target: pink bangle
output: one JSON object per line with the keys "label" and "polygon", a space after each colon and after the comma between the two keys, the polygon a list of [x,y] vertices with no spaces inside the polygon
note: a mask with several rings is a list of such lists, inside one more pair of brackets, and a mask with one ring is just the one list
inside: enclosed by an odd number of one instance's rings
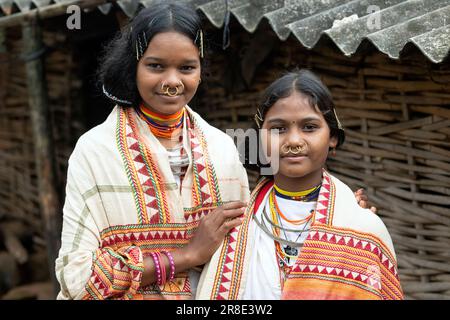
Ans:
{"label": "pink bangle", "polygon": [[172,254],[170,252],[166,251],[162,251],[160,252],[164,254],[168,257],[170,265],[170,275],[168,280],[171,281],[175,278],[175,265]]}
{"label": "pink bangle", "polygon": [[166,272],[166,268],[164,262],[162,258],[162,256],[159,252],[155,253],[157,254],[160,266],[161,274],[161,283],[160,281],[159,285],[164,285],[166,283],[167,277]]}
{"label": "pink bangle", "polygon": [[158,258],[158,254],[154,252],[152,252],[150,253],[154,262],[156,271],[157,279],[156,283],[159,285],[161,284],[161,268],[160,263]]}

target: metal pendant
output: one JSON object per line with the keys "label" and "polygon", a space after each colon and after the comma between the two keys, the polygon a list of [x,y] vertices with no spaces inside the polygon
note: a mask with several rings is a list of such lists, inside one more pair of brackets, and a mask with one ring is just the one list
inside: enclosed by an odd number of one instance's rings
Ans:
{"label": "metal pendant", "polygon": [[298,249],[290,246],[288,245],[284,247],[284,250],[287,255],[293,256],[297,256],[298,252]]}

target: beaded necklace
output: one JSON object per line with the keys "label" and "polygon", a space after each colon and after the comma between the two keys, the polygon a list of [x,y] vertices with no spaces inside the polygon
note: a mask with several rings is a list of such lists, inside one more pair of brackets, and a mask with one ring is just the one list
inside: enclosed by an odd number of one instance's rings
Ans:
{"label": "beaded necklace", "polygon": [[151,132],[157,137],[169,139],[174,136],[174,132],[182,128],[184,117],[185,111],[184,107],[179,111],[174,114],[168,115],[164,115],[151,111],[142,104],[136,109],[140,118],[144,120],[148,125]]}
{"label": "beaded necklace", "polygon": [[290,200],[307,201],[313,201],[318,197],[320,190],[321,184],[307,190],[295,192],[292,192],[281,189],[281,188],[274,184],[274,188],[276,195],[282,198],[288,199]]}
{"label": "beaded necklace", "polygon": [[[286,280],[292,268],[288,262],[297,260],[299,251],[298,247],[302,246],[298,242],[303,233],[308,230],[307,227],[312,220],[313,222],[315,215],[315,210],[311,210],[309,215],[305,218],[296,220],[287,218],[280,208],[276,198],[278,196],[285,199],[307,202],[316,201],[319,195],[321,184],[305,191],[295,192],[290,192],[282,189],[275,185],[270,194],[269,195],[269,204],[271,221],[269,221],[272,226],[272,235],[273,235],[278,263],[281,288],[283,289]],[[283,223],[283,220],[294,225],[303,226],[302,230],[292,230],[285,227]],[[288,239],[286,232],[297,232],[298,235],[294,241],[279,241]],[[282,230],[284,238],[280,235]]]}
{"label": "beaded necklace", "polygon": [[[269,204],[271,216],[272,232],[275,237],[280,238],[280,231],[282,230],[284,234],[285,239],[287,240],[286,231],[292,232],[293,230],[288,229],[283,226],[283,220],[290,222],[296,225],[304,224],[303,230],[294,230],[299,233],[299,234],[294,242],[298,241],[305,229],[309,221],[313,218],[315,212],[313,209],[308,216],[303,219],[297,220],[289,220],[284,216],[279,207],[276,201],[275,192],[271,192],[269,195]],[[291,259],[297,259],[298,250],[292,246],[288,244],[284,244],[285,250],[282,249],[280,241],[275,241],[276,250],[277,254],[281,260],[283,260],[284,264]]]}

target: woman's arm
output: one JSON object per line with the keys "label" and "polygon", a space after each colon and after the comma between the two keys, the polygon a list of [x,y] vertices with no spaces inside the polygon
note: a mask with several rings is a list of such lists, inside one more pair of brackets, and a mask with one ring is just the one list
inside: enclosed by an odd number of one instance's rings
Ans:
{"label": "woman's arm", "polygon": [[[222,242],[228,232],[242,223],[241,217],[245,211],[246,203],[239,201],[231,202],[217,208],[207,215],[202,218],[198,228],[188,244],[182,248],[171,252],[175,266],[175,273],[184,271],[194,267],[202,265],[209,261],[212,256]],[[148,285],[156,281],[156,267],[151,256],[144,259],[144,270],[141,282],[142,287]],[[168,257],[162,255],[164,267],[167,275],[170,273],[170,263]]]}

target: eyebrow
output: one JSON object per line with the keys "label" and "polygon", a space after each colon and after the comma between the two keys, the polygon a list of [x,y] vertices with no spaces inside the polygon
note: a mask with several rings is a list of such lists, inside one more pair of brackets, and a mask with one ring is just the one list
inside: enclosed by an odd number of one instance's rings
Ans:
{"label": "eyebrow", "polygon": [[[150,60],[158,62],[164,62],[165,60],[166,59],[150,56],[148,56],[144,58],[145,61]],[[193,59],[189,59],[187,60],[183,60],[182,63],[187,64],[194,64],[198,63],[198,60]]]}
{"label": "eyebrow", "polygon": [[[280,118],[272,118],[266,121],[269,123],[287,122],[289,122],[291,121],[286,119]],[[318,117],[305,117],[307,118],[303,118],[300,120],[301,122],[314,121],[314,120],[318,121],[322,120]]]}

